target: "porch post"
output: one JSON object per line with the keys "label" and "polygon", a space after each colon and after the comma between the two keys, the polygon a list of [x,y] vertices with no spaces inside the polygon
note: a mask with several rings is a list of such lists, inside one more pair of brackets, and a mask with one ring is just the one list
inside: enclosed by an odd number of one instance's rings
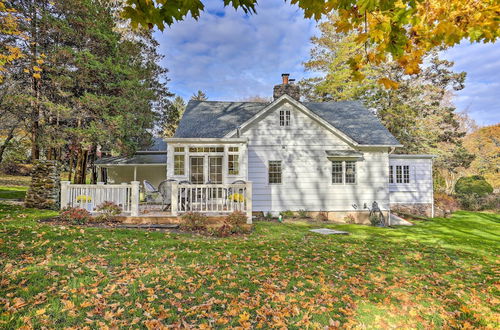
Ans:
{"label": "porch post", "polygon": [[252,182],[247,182],[246,185],[246,206],[247,220],[247,224],[252,224],[252,208],[253,210],[252,201],[252,193],[253,195],[252,188]]}
{"label": "porch post", "polygon": [[69,188],[70,181],[61,181],[60,204],[60,208],[61,210],[67,206],[69,202],[68,194],[69,190],[68,188]]}
{"label": "porch post", "polygon": [[177,216],[178,214],[178,183],[177,181],[173,181],[171,185],[171,213],[173,216]]}
{"label": "porch post", "polygon": [[134,166],[134,181],[137,181],[137,166]]}
{"label": "porch post", "polygon": [[139,216],[139,182],[137,181],[132,181],[131,184],[131,216]]}

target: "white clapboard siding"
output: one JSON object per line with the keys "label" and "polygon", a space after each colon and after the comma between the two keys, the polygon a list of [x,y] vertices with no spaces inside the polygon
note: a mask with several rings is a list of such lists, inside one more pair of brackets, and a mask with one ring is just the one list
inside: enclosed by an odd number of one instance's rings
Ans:
{"label": "white clapboard siding", "polygon": [[389,187],[391,204],[404,204],[433,203],[433,191],[432,168],[432,159],[428,158],[424,159],[410,159],[398,158],[390,158],[390,165],[406,165],[410,166],[410,184],[390,184]]}
{"label": "white clapboard siding", "polygon": [[[362,209],[365,203],[369,205],[376,200],[383,209],[389,208],[389,198],[387,178],[388,168],[388,148],[375,148],[360,150],[365,156],[357,162],[357,184],[331,185],[331,162],[327,157],[325,150],[354,150],[350,144],[299,110],[284,104],[291,112],[291,127],[279,127],[279,108],[251,126],[241,135],[248,138],[248,177],[253,183],[253,211],[307,210],[312,211],[326,210],[333,211]],[[268,185],[268,164],[269,160],[282,160],[282,184]]]}

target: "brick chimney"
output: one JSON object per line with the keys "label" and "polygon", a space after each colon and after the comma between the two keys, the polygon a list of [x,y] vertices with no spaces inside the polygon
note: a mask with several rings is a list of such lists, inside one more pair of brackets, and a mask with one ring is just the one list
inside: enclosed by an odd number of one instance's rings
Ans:
{"label": "brick chimney", "polygon": [[295,99],[298,100],[300,99],[300,91],[299,87],[292,82],[296,81],[293,79],[289,79],[290,74],[286,73],[282,73],[282,84],[276,85],[274,87],[273,92],[273,96],[274,100],[278,99],[280,97],[285,94],[286,94]]}

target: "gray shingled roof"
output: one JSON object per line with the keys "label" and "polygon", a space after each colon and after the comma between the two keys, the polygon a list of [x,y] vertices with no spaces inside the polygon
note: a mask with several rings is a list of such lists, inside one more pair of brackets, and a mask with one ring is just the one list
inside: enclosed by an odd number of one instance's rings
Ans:
{"label": "gray shingled roof", "polygon": [[[181,138],[221,138],[247,121],[268,105],[268,103],[246,102],[190,101],[181,120],[174,137]],[[326,102],[322,103],[306,102],[302,103],[311,111],[360,144],[369,145],[396,145],[400,144],[380,122],[373,113],[368,110],[359,101],[343,101],[339,102]]]}
{"label": "gray shingled roof", "polygon": [[179,138],[221,138],[251,118],[264,108],[269,103],[249,102],[230,102],[208,101],[195,101],[191,100],[188,104],[176,131],[174,137]]}

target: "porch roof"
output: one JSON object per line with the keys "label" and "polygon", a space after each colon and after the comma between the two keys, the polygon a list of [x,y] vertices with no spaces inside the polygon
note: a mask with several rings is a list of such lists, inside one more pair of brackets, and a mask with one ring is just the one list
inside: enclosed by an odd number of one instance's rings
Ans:
{"label": "porch roof", "polygon": [[127,165],[131,166],[138,165],[166,165],[167,161],[167,152],[161,153],[144,153],[136,154],[130,157],[107,157],[96,160],[94,164],[101,166],[120,166]]}

